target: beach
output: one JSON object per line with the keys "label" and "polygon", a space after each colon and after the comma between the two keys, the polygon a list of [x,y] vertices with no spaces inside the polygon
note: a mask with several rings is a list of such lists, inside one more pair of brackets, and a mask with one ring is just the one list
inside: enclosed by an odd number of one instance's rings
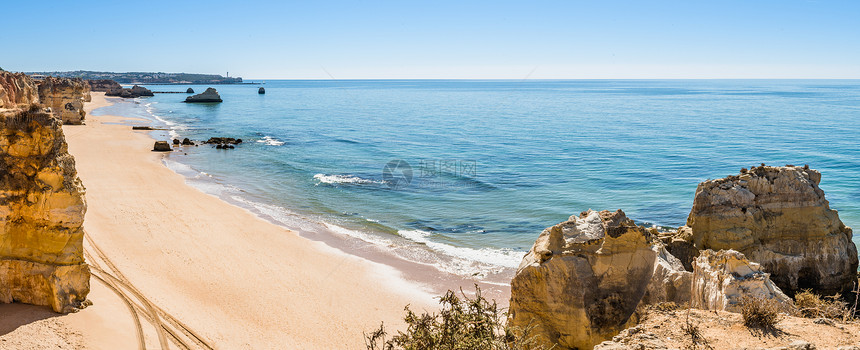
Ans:
{"label": "beach", "polygon": [[[163,165],[161,153],[151,151],[153,140],[145,131],[132,131],[122,116],[95,116],[90,113],[84,126],[63,126],[70,152],[75,158],[77,171],[86,189],[85,251],[93,272],[90,298],[95,304],[77,313],[62,316],[40,306],[2,305],[4,317],[0,322],[0,347],[27,348],[28,340],[45,345],[45,339],[56,340],[55,348],[141,348],[141,337],[149,349],[179,341],[194,348],[315,348],[348,349],[363,348],[362,333],[372,331],[382,322],[397,329],[402,323],[403,308],[408,304],[415,311],[432,310],[436,304],[428,287],[406,279],[394,268],[342,252],[323,243],[303,237],[187,185],[184,178]],[[102,93],[94,93],[86,112],[109,104]],[[138,314],[142,335],[138,333],[133,310]],[[32,336],[44,333],[58,334],[58,338]]]}

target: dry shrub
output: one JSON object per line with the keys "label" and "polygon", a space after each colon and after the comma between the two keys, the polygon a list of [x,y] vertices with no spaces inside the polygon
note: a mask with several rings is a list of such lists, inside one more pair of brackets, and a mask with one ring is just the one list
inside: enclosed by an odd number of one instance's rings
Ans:
{"label": "dry shrub", "polygon": [[776,302],[770,299],[765,299],[757,297],[745,296],[740,299],[741,312],[745,327],[758,328],[766,330],[772,330],[776,329],[779,307]]}
{"label": "dry shrub", "polygon": [[834,296],[822,297],[813,293],[807,289],[795,295],[795,304],[797,308],[798,316],[809,318],[821,318],[840,319],[845,321],[852,315],[846,302],[842,301],[841,295],[838,294]]}
{"label": "dry shrub", "polygon": [[439,314],[416,314],[406,305],[404,321],[407,325],[407,330],[399,333],[387,341],[384,325],[369,334],[365,334],[366,350],[387,350],[400,349],[411,350],[428,349],[451,350],[481,349],[496,350],[540,350],[545,348],[538,344],[538,339],[530,334],[533,327],[522,329],[509,328],[505,326],[506,313],[499,309],[495,301],[489,301],[482,296],[480,288],[476,284],[476,297],[470,298],[461,291],[462,300],[455,292],[450,290],[440,298],[441,310]]}
{"label": "dry shrub", "polygon": [[658,311],[665,312],[670,312],[679,310],[681,307],[674,302],[660,302],[653,306],[654,309]]}
{"label": "dry shrub", "polygon": [[709,343],[701,331],[697,323],[693,323],[690,318],[690,310],[688,307],[685,322],[681,327],[684,334],[688,336],[691,342],[690,349],[712,349]]}

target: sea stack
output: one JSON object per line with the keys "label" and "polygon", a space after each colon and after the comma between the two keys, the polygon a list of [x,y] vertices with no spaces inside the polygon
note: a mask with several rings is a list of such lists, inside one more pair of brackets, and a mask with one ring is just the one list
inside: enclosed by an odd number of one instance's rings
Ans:
{"label": "sea stack", "polygon": [[194,93],[194,90],[193,89],[189,87],[186,91],[186,93]]}
{"label": "sea stack", "polygon": [[264,88],[262,87],[261,86],[258,90],[258,94],[264,94],[266,93]]}
{"label": "sea stack", "polygon": [[210,87],[206,89],[203,93],[187,97],[184,102],[189,103],[194,103],[217,102],[223,102],[218,93],[215,89]]}

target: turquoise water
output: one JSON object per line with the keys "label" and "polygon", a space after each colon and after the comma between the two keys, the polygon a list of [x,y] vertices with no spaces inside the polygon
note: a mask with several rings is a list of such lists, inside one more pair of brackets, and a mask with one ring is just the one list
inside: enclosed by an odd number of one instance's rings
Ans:
{"label": "turquoise water", "polygon": [[[255,210],[269,219],[299,230],[317,225],[427,263],[439,256],[438,267],[463,274],[485,274],[514,268],[542,229],[588,209],[622,209],[637,222],[669,226],[684,225],[698,182],[724,176],[763,162],[771,165],[806,164],[823,172],[821,187],[847,226],[860,226],[860,145],[856,131],[860,126],[860,81],[659,80],[655,81],[266,81],[264,85],[222,85],[217,88],[225,102],[220,104],[183,104],[186,94],[159,94],[95,111],[99,113],[140,115],[170,127],[171,136],[203,140],[215,136],[240,137],[246,142],[227,152],[203,145],[169,155],[168,165],[187,176],[193,185]],[[147,86],[154,91],[183,91],[189,86]],[[266,95],[257,95],[258,86],[266,87]],[[207,87],[191,85],[198,93]]]}

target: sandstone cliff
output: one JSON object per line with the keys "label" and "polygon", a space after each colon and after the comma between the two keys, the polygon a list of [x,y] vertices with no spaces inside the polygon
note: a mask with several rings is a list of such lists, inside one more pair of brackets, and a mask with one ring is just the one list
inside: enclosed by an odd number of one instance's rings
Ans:
{"label": "sandstone cliff", "polygon": [[21,73],[12,73],[0,71],[0,109],[12,109],[20,107],[27,108],[31,105],[39,103],[39,97],[37,88],[32,79]]}
{"label": "sandstone cliff", "polygon": [[523,260],[511,284],[510,325],[517,327],[535,326],[534,333],[550,344],[558,344],[561,349],[588,349],[609,338],[628,326],[637,322],[634,312],[645,294],[652,275],[657,254],[649,244],[650,235],[642,228],[636,225],[620,211],[583,212],[579,217],[573,216],[567,221],[544,230]]}
{"label": "sandstone cliff", "polygon": [[52,112],[60,118],[64,124],[78,125],[83,124],[86,113],[83,109],[83,103],[90,99],[90,89],[89,84],[82,80],[77,78],[73,79],[48,77],[38,84],[39,88],[39,99],[42,105],[52,108]]}
{"label": "sandstone cliff", "polygon": [[849,291],[855,279],[858,263],[857,251],[852,239],[852,230],[843,224],[836,211],[831,209],[823,191],[818,187],[821,177],[818,171],[804,167],[788,166],[782,167],[760,166],[723,179],[705,181],[699,184],[687,223],[692,230],[687,239],[700,249],[733,249],[743,253],[749,260],[759,263],[781,289],[792,295],[799,290],[809,288],[819,293],[830,294]]}
{"label": "sandstone cliff", "polygon": [[[84,262],[82,242],[83,238],[82,224],[86,207],[83,187],[76,173],[73,157],[68,153],[60,119],[37,104],[23,108],[0,110],[0,303],[19,302],[50,306],[56,312],[71,312],[88,305],[86,298],[89,291],[89,268]],[[0,72],[0,87],[5,91],[35,91],[35,85],[29,77]],[[0,99],[0,105],[8,106],[20,101],[19,95],[7,93],[5,98]]]}

